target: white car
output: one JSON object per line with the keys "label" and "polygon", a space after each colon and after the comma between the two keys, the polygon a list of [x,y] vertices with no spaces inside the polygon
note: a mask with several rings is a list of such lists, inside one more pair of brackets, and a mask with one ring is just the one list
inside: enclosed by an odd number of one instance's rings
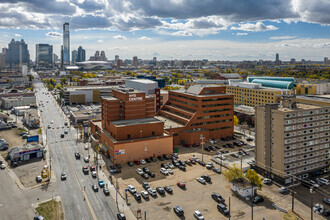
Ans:
{"label": "white car", "polygon": [[143,165],[147,164],[146,163],[146,161],[142,159],[141,158],[140,163]]}
{"label": "white car", "polygon": [[263,181],[263,183],[267,185],[267,184],[271,184],[272,180],[268,178],[264,178]]}
{"label": "white car", "polygon": [[85,145],[84,148],[86,150],[88,150],[88,145]]}
{"label": "white car", "polygon": [[174,165],[172,163],[168,163],[168,165],[170,169],[174,169]]}
{"label": "white car", "polygon": [[214,141],[211,139],[209,139],[209,143],[212,144],[214,144]]}
{"label": "white car", "polygon": [[136,190],[134,186],[132,185],[128,185],[128,188],[131,194],[132,192],[132,194],[136,193]]}
{"label": "white car", "polygon": [[1,164],[0,167],[1,169],[5,169],[6,165],[5,164]]}
{"label": "white car", "polygon": [[149,193],[146,191],[141,191],[141,194],[144,199],[148,199],[149,197]]}
{"label": "white car", "polygon": [[280,187],[279,189],[279,193],[283,194],[289,191],[289,189],[285,187]]}
{"label": "white car", "polygon": [[204,216],[201,214],[202,213],[197,210],[195,211],[194,212],[194,217],[199,220],[204,220]]}
{"label": "white car", "polygon": [[53,121],[49,122],[52,124],[55,122]]}
{"label": "white car", "polygon": [[92,171],[91,174],[94,179],[95,177],[96,179],[97,175],[96,171]]}
{"label": "white car", "polygon": [[89,163],[89,158],[87,157],[85,157],[84,160],[85,163]]}
{"label": "white car", "polygon": [[173,174],[173,170],[171,169],[167,169],[167,171],[169,174]]}
{"label": "white car", "polygon": [[321,186],[314,181],[313,180],[309,180],[309,183],[313,185],[313,187],[318,188]]}
{"label": "white car", "polygon": [[148,193],[152,196],[156,196],[157,194],[156,190],[151,188],[148,188],[147,192],[148,190]]}
{"label": "white car", "polygon": [[207,183],[206,182],[202,177],[198,177],[197,180],[199,182],[203,184]]}
{"label": "white car", "polygon": [[137,172],[140,176],[141,174],[142,176],[143,172],[141,168],[137,168]]}
{"label": "white car", "polygon": [[165,175],[168,175],[168,171],[164,168],[161,168],[160,171],[162,173]]}

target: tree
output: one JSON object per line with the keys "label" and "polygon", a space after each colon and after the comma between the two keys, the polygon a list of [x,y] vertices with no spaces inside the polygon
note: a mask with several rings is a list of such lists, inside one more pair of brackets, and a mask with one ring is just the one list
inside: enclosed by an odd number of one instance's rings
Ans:
{"label": "tree", "polygon": [[228,167],[228,169],[224,171],[223,172],[224,175],[227,180],[229,181],[243,178],[243,173],[241,169],[236,165],[238,164],[233,164],[233,166],[232,167]]}
{"label": "tree", "polygon": [[235,114],[234,117],[234,125],[237,126],[238,126],[239,122],[239,120]]}
{"label": "tree", "polygon": [[247,172],[246,177],[250,182],[251,183],[256,185],[257,186],[259,190],[261,189],[263,185],[262,184],[262,180],[259,176],[253,169],[249,169]]}

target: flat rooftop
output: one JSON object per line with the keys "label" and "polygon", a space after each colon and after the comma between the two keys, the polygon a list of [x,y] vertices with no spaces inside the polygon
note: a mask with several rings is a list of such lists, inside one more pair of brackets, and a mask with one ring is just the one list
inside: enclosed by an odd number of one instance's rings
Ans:
{"label": "flat rooftop", "polygon": [[304,104],[297,104],[297,108],[284,108],[282,107],[281,109],[281,107],[277,110],[284,112],[290,112],[300,110],[308,110],[315,109],[324,108],[325,106],[312,105]]}
{"label": "flat rooftop", "polygon": [[185,126],[183,125],[178,123],[162,116],[155,116],[155,118],[163,122],[164,122],[164,129],[174,128],[183,127]]}
{"label": "flat rooftop", "polygon": [[308,100],[313,101],[328,102],[330,103],[330,95],[298,95],[297,94],[296,99]]}
{"label": "flat rooftop", "polygon": [[157,123],[161,123],[161,121],[156,118],[152,117],[154,118],[144,118],[138,119],[124,120],[112,121],[111,123],[115,125],[117,127],[126,126],[135,125],[148,124]]}
{"label": "flat rooftop", "polygon": [[118,87],[119,86],[80,86],[78,87],[67,87],[63,88],[64,91],[68,91],[83,90],[90,90],[105,89],[114,89]]}

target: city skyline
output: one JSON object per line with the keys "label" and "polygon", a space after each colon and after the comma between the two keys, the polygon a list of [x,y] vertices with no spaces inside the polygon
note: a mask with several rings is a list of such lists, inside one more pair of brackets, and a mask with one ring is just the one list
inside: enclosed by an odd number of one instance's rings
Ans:
{"label": "city skyline", "polygon": [[41,4],[37,1],[18,1],[12,2],[7,0],[0,4],[3,12],[0,21],[0,48],[6,47],[12,38],[16,40],[23,39],[28,44],[31,57],[35,57],[35,44],[46,43],[54,46],[54,51],[59,57],[63,38],[62,25],[66,22],[70,23],[70,42],[71,52],[81,46],[86,50],[86,57],[92,56],[96,50],[104,50],[108,58],[113,60],[116,54],[122,59],[130,59],[134,56],[144,59],[151,59],[155,56],[159,59],[199,59],[240,61],[241,60],[275,60],[274,54],[279,53],[280,59],[288,61],[292,58],[318,61],[322,61],[324,57],[329,57],[330,39],[329,29],[330,19],[328,13],[330,9],[330,4],[324,0],[312,1],[307,2],[296,0],[289,2],[283,0],[271,1],[266,1],[259,5],[257,1],[248,1],[227,3],[220,1],[211,1],[207,3],[184,0],[173,0],[166,3],[167,7],[161,7],[162,3],[155,1],[88,1],[70,1],[64,2],[48,1]]}

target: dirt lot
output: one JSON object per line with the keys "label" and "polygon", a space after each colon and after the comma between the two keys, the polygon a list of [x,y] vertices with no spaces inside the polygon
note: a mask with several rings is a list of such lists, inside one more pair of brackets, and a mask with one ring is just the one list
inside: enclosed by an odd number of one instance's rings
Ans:
{"label": "dirt lot", "polygon": [[[166,160],[149,163],[145,165],[135,165],[130,168],[127,164],[123,165],[122,173],[118,175],[119,189],[121,194],[125,195],[124,189],[130,184],[135,186],[138,192],[143,190],[141,183],[145,180],[136,173],[137,168],[147,167],[156,174],[156,178],[150,178],[147,180],[152,188],[168,186],[172,187],[173,191],[172,195],[167,194],[163,197],[159,195],[155,198],[152,197],[147,201],[143,199],[141,203],[137,203],[133,196],[128,193],[128,200],[131,209],[135,214],[139,207],[143,212],[147,210],[147,217],[150,219],[175,219],[179,218],[173,213],[173,207],[177,205],[181,206],[185,213],[185,218],[180,219],[193,219],[193,211],[200,210],[206,219],[226,219],[216,208],[217,203],[211,198],[211,192],[219,192],[226,200],[227,207],[229,198],[231,196],[231,205],[232,219],[249,219],[251,215],[251,209],[250,202],[237,197],[231,192],[229,183],[225,179],[223,175],[215,173],[198,164],[186,167],[188,171],[184,172],[175,167],[173,175],[165,176],[159,172],[160,164],[166,162],[171,162]],[[254,207],[254,217],[257,219],[262,219],[262,217],[267,217],[267,219],[281,219],[283,214],[277,211],[272,207],[270,202],[267,200],[261,204]],[[186,160],[192,157],[193,154],[201,159],[200,153],[183,153],[183,151],[189,151],[189,149],[184,150],[184,147],[180,152],[179,159]],[[195,180],[203,174],[209,175],[212,179],[212,183],[203,185]],[[176,184],[179,181],[184,181],[188,189],[184,190],[180,189]],[[209,156],[204,156],[204,161],[209,162],[211,157]]]}
{"label": "dirt lot", "polygon": [[[20,131],[21,130],[17,128],[13,128],[9,130],[4,130],[0,131],[1,138],[6,140],[8,142],[9,146],[9,148],[13,148],[14,147],[24,145],[22,144],[26,143],[26,140],[24,140],[18,135]],[[8,156],[7,155],[7,151],[1,151],[1,155],[4,157]]]}

